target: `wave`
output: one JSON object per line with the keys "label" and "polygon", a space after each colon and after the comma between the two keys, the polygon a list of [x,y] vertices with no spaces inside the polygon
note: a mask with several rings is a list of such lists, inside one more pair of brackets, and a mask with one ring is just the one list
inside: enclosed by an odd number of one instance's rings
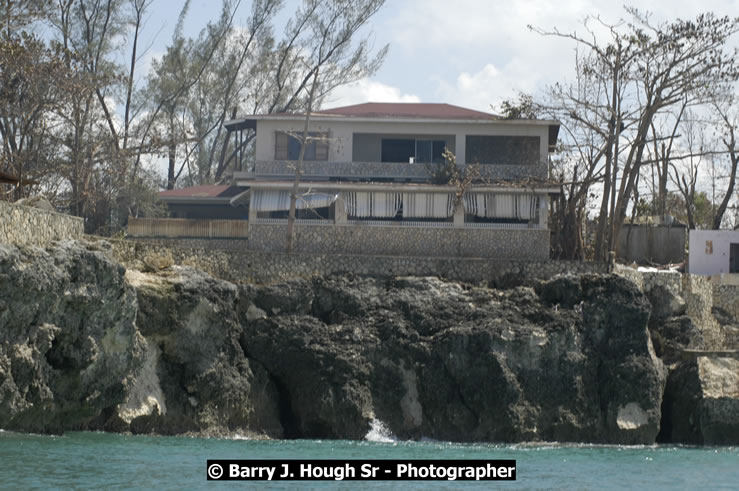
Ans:
{"label": "wave", "polygon": [[366,441],[381,443],[395,443],[399,440],[392,433],[388,427],[381,421],[379,419],[373,418],[371,422],[370,429],[365,437]]}

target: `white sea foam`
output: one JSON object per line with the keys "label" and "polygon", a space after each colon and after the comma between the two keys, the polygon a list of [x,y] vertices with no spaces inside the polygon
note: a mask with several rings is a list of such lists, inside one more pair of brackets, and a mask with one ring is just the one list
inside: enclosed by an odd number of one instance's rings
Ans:
{"label": "white sea foam", "polygon": [[373,418],[371,422],[371,427],[364,439],[371,442],[388,443],[394,443],[398,441],[397,439],[383,422],[378,419]]}

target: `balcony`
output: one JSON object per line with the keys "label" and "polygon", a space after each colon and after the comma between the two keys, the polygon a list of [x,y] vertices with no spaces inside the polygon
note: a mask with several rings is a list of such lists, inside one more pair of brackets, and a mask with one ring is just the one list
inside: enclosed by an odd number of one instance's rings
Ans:
{"label": "balcony", "polygon": [[[303,175],[305,180],[375,180],[382,179],[398,181],[407,181],[424,182],[429,180],[435,167],[433,164],[414,163],[357,162],[303,161]],[[482,179],[490,180],[519,180],[525,178],[533,178],[546,179],[548,175],[547,163],[543,163],[536,165],[511,165],[483,164],[479,166]],[[253,173],[236,172],[234,176],[237,180],[252,178],[282,178],[294,176],[296,162],[291,161],[256,161]]]}

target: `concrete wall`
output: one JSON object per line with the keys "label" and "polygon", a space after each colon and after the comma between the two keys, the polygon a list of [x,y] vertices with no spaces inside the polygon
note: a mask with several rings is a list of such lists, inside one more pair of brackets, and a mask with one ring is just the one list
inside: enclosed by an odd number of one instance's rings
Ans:
{"label": "concrete wall", "polygon": [[650,262],[659,264],[678,263],[685,260],[685,247],[687,236],[687,228],[678,226],[648,225],[624,225],[620,230],[617,246],[617,256],[629,262],[634,261],[638,263]]}
{"label": "concrete wall", "polygon": [[291,254],[249,251],[245,249],[245,242],[236,240],[160,239],[113,240],[113,255],[127,267],[142,269],[144,258],[150,255],[170,255],[176,264],[187,265],[203,270],[216,277],[235,282],[247,282],[270,283],[294,278],[336,274],[358,274],[384,277],[407,276],[435,276],[472,283],[489,282],[496,284],[527,283],[565,273],[607,273],[607,264],[572,261],[513,261],[472,258],[468,259],[452,258],[377,256],[330,254]]}
{"label": "concrete wall", "polygon": [[730,243],[739,243],[739,231],[703,230],[691,230],[689,236],[689,259],[688,270],[690,273],[703,275],[715,275],[729,272],[730,248]]}
{"label": "concrete wall", "polygon": [[[445,228],[432,228],[392,226],[333,225],[296,225],[295,252],[339,254],[364,254],[433,257],[468,257],[523,260],[548,260],[550,231],[544,229]],[[281,252],[286,249],[287,226],[280,224],[250,224],[248,246],[251,250]]]}
{"label": "concrete wall", "polygon": [[84,224],[83,219],[36,208],[11,204],[0,200],[0,243],[16,245],[29,245],[44,246],[56,240],[67,239],[77,239],[82,237],[84,230]]}
{"label": "concrete wall", "polygon": [[[396,135],[454,135],[457,162],[465,162],[466,150],[466,135],[486,135],[531,136],[539,138],[541,161],[547,162],[549,126],[523,123],[513,124],[509,122],[499,121],[460,123],[423,122],[409,123],[384,120],[375,122],[343,122],[314,119],[309,126],[310,132],[328,132],[330,140],[328,161],[337,162],[351,162],[353,154],[353,133]],[[275,132],[280,131],[302,133],[304,124],[302,121],[284,121],[258,120],[255,161],[275,161]]]}

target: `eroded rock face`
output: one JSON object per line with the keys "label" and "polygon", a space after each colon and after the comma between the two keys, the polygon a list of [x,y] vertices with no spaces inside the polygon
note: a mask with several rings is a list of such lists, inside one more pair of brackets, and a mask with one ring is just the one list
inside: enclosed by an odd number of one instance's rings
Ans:
{"label": "eroded rock face", "polygon": [[18,248],[0,245],[0,428],[37,432],[60,432],[66,429],[85,428],[101,411],[122,401],[132,382],[132,375],[142,366],[146,343],[135,327],[136,311],[136,295],[124,278],[124,269],[100,251],[90,250],[73,242],[65,242],[53,248]]}
{"label": "eroded rock face", "polygon": [[241,329],[236,313],[238,291],[234,284],[212,278],[193,268],[175,266],[156,275],[130,271],[125,276],[136,291],[139,311],[137,324],[148,345],[145,367],[137,373],[128,396],[105,426],[116,428],[122,419],[134,433],[153,433],[176,434],[186,432],[217,434],[232,432],[264,434],[274,437],[282,437],[277,400],[277,392],[262,367],[246,358],[239,344]]}
{"label": "eroded rock face", "polygon": [[[623,443],[652,443],[659,429],[661,396],[665,381],[662,365],[653,352],[647,328],[650,304],[632,284],[616,276],[574,278],[581,294],[551,306],[552,294],[543,302],[532,289],[523,287],[505,291],[466,287],[432,278],[401,278],[389,281],[375,279],[338,277],[292,283],[285,291],[313,291],[312,312],[308,313],[295,301],[285,303],[296,306],[271,315],[270,305],[261,303],[259,294],[242,295],[250,304],[241,308],[244,331],[240,341],[248,357],[260,361],[279,385],[284,400],[282,420],[298,436],[318,438],[357,438],[367,432],[371,418],[376,416],[401,438],[427,437],[446,440],[489,441],[551,440]],[[255,310],[265,314],[255,319]]]}
{"label": "eroded rock face", "polygon": [[665,417],[669,423],[669,434],[663,435],[664,439],[677,443],[719,445],[726,444],[735,444],[739,439],[739,359],[714,356],[700,356],[693,360],[680,363],[670,375],[665,397]]}
{"label": "eroded rock face", "polygon": [[112,431],[218,434],[237,432],[283,437],[363,438],[373,417],[382,420],[398,437],[466,441],[505,441],[542,440],[620,443],[653,443],[659,429],[661,397],[665,379],[661,361],[655,356],[647,328],[651,305],[632,283],[616,276],[563,277],[538,286],[498,290],[426,278],[379,279],[335,276],[266,286],[236,286],[187,267],[172,266],[152,273],[126,272],[104,254],[77,243],[66,243],[47,250],[0,248],[0,428],[34,431],[60,431],[68,429],[102,429]]}

